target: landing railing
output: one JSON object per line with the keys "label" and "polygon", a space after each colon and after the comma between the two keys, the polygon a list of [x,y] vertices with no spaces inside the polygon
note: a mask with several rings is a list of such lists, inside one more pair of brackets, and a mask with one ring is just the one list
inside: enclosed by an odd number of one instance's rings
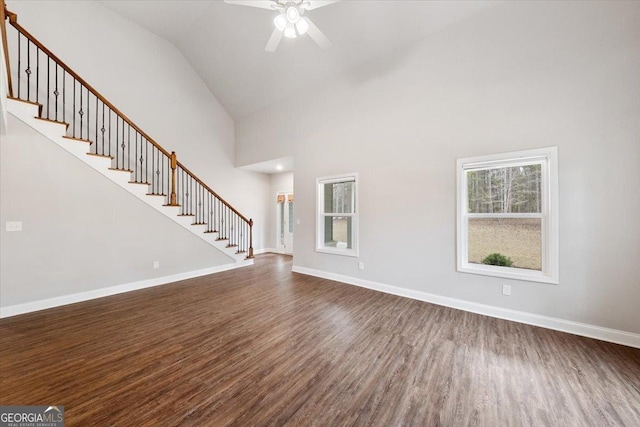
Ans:
{"label": "landing railing", "polygon": [[[177,159],[176,153],[167,151],[148,135],[18,23],[16,14],[8,11],[3,0],[2,36],[6,59],[8,91],[9,97],[40,105],[40,118],[54,122],[67,124],[67,137],[90,142],[90,155],[112,158],[112,169],[131,173],[131,183],[148,185],[150,196],[164,196],[166,206],[180,206],[179,216],[193,216],[195,225],[206,225],[206,233],[218,233],[217,240],[228,240],[227,247],[236,248],[236,253],[246,253],[248,258],[253,258],[252,235],[253,221],[241,214],[181,163]],[[9,21],[10,27],[5,25],[5,18]]]}

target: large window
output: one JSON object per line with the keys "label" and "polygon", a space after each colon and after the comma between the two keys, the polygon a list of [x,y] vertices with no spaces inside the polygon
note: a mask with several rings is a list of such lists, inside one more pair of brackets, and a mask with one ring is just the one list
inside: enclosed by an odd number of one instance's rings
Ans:
{"label": "large window", "polygon": [[557,147],[552,147],[495,155],[462,159],[458,159],[458,222],[457,263],[458,271],[549,283],[558,283],[558,205],[557,182]]}
{"label": "large window", "polygon": [[357,174],[317,178],[317,208],[318,212],[316,246],[317,251],[352,256],[358,256],[358,249],[357,238],[358,232],[357,185]]}

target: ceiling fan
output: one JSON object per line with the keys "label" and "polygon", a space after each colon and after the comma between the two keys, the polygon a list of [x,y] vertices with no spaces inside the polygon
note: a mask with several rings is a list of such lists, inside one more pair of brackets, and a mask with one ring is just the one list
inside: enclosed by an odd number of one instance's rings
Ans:
{"label": "ceiling fan", "polygon": [[274,52],[283,37],[294,38],[307,33],[323,50],[331,47],[331,43],[328,39],[308,17],[303,16],[306,11],[311,10],[334,3],[341,0],[225,0],[226,3],[237,5],[256,7],[271,10],[277,10],[281,13],[275,17],[274,22],[275,28],[265,48],[269,52]]}

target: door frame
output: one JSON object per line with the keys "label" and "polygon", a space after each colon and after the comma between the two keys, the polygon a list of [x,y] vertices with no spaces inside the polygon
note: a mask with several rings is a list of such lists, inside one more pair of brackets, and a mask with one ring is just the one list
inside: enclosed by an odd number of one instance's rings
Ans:
{"label": "door frame", "polygon": [[[280,253],[289,255],[293,255],[294,239],[294,232],[288,230],[293,230],[289,223],[289,195],[293,196],[293,191],[285,191],[276,191],[276,250]],[[278,196],[284,196],[284,203],[283,201],[284,209],[281,211],[284,216],[283,221],[281,221],[281,217],[280,202],[277,202]],[[281,223],[285,227],[284,234],[285,232],[284,243],[282,241],[281,234]],[[287,247],[287,234],[289,234],[290,243]]]}

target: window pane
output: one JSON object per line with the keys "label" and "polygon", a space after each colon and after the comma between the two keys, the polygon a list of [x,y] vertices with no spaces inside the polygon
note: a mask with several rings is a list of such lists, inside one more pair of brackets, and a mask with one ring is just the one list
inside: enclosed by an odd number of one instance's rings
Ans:
{"label": "window pane", "polygon": [[325,217],[324,220],[325,224],[324,233],[324,247],[334,247],[340,249],[352,249],[352,217]]}
{"label": "window pane", "polygon": [[327,183],[323,185],[324,189],[324,213],[354,213],[354,209],[355,197],[354,193],[355,183],[354,181],[345,182]]}
{"label": "window pane", "polygon": [[512,263],[511,267],[542,271],[541,252],[541,218],[470,218],[468,224],[468,262],[478,264],[505,265],[485,258],[493,254],[499,254],[510,259]]}
{"label": "window pane", "polygon": [[501,167],[488,169],[467,171],[468,213],[541,213],[541,164],[528,165],[508,167]]}

